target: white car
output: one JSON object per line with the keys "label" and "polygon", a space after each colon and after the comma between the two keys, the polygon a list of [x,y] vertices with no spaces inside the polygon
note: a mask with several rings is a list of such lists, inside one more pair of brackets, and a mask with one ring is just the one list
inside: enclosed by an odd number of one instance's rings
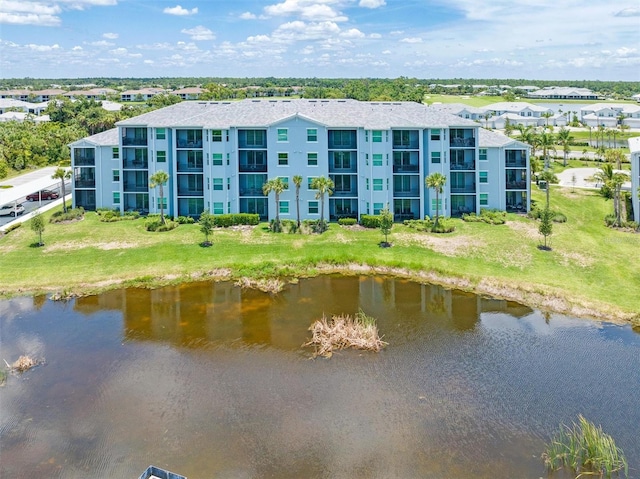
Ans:
{"label": "white car", "polygon": [[7,204],[0,207],[0,216],[5,216],[9,215],[10,216],[15,217],[24,213],[25,209],[23,205],[18,203],[19,204]]}

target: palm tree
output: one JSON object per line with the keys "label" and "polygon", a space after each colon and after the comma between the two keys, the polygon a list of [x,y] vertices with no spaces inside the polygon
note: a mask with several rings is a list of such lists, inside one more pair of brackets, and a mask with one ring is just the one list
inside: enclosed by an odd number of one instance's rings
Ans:
{"label": "palm tree", "polygon": [[535,156],[536,152],[536,135],[534,130],[532,126],[528,125],[526,126],[519,123],[516,127],[520,134],[520,140],[530,145],[532,148],[531,157]]}
{"label": "palm tree", "polygon": [[493,113],[491,112],[486,112],[483,116],[483,117],[485,121],[485,128],[488,129],[488,121],[493,115]]}
{"label": "palm tree", "polygon": [[169,177],[168,173],[162,170],[159,170],[149,177],[149,184],[150,188],[154,188],[159,187],[160,220],[163,225],[166,224],[164,213],[164,194],[163,189],[165,184],[169,181]]}
{"label": "palm tree", "polygon": [[65,184],[66,180],[72,179],[72,173],[71,171],[61,167],[58,167],[54,172],[51,179],[59,179],[61,182],[61,190],[63,201],[63,210],[65,214],[67,212],[66,201],[66,193]]}
{"label": "palm tree", "polygon": [[428,188],[434,188],[436,195],[436,215],[434,224],[434,228],[437,227],[439,219],[439,211],[440,207],[439,200],[439,194],[443,193],[443,188],[446,183],[446,178],[443,174],[438,172],[434,172],[425,178],[425,183]]}
{"label": "palm tree", "polygon": [[622,224],[621,214],[622,212],[622,206],[621,191],[623,183],[629,179],[628,174],[621,172],[617,172],[613,174],[613,177],[610,183],[610,187],[612,188],[614,197],[614,212],[616,219],[616,221],[614,225],[620,227]]}
{"label": "palm tree", "polygon": [[556,151],[555,146],[555,135],[545,130],[536,136],[536,142],[538,147],[542,150],[544,161],[545,169],[548,169],[550,167],[549,154],[550,151]]}
{"label": "palm tree", "polygon": [[315,198],[321,200],[321,213],[319,227],[319,231],[321,232],[325,230],[324,213],[324,199],[326,194],[330,196],[333,194],[334,182],[329,178],[324,177],[320,176],[313,179],[311,183],[311,188],[317,190]]}
{"label": "palm tree", "polygon": [[604,163],[597,172],[593,175],[593,179],[598,183],[601,183],[600,194],[609,200],[613,197],[613,193],[611,189],[611,183],[613,179],[614,173],[613,163]]}
{"label": "palm tree", "polygon": [[547,169],[540,174],[539,179],[546,182],[546,208],[549,208],[550,202],[550,186],[552,182],[556,182],[557,178],[555,174],[550,170]]}
{"label": "palm tree", "polygon": [[262,189],[265,196],[269,196],[269,193],[274,192],[275,197],[276,209],[276,214],[275,223],[273,229],[274,232],[281,232],[281,227],[279,213],[280,194],[289,187],[279,176],[275,178],[271,179],[264,183]]}
{"label": "palm tree", "polygon": [[553,113],[551,112],[546,112],[541,114],[542,117],[545,118],[545,128],[548,128],[549,126],[549,117],[550,119],[553,115]]}
{"label": "palm tree", "polygon": [[299,199],[300,193],[300,189],[303,179],[303,177],[299,175],[295,175],[292,179],[294,184],[296,188],[296,202],[297,222],[297,226],[299,232],[300,230],[300,203]]}
{"label": "palm tree", "polygon": [[573,137],[570,130],[566,128],[562,127],[557,134],[557,139],[558,143],[562,145],[563,149],[563,166],[567,167],[567,160],[568,154],[570,150],[569,145],[573,141]]}

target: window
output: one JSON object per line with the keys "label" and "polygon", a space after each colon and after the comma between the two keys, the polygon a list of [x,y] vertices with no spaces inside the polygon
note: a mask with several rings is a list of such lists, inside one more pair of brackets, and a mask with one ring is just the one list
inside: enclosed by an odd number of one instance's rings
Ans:
{"label": "window", "polygon": [[264,135],[265,131],[261,130],[246,130],[246,146],[265,146]]}
{"label": "window", "polygon": [[112,170],[112,181],[115,182],[119,182],[120,180],[120,170]]}
{"label": "window", "polygon": [[318,205],[318,201],[309,201],[308,206],[308,213],[311,214],[318,214],[319,210]]}
{"label": "window", "polygon": [[280,201],[279,204],[279,213],[282,214],[289,214],[289,201]]}
{"label": "window", "polygon": [[439,129],[431,129],[430,139],[433,141],[439,141],[441,138],[441,130]]}
{"label": "window", "polygon": [[164,151],[159,150],[156,154],[156,161],[159,162],[166,162],[166,151]]}
{"label": "window", "polygon": [[442,198],[438,198],[437,203],[435,198],[431,199],[431,209],[433,213],[437,212],[441,215],[443,213],[442,208]]}
{"label": "window", "polygon": [[486,161],[487,159],[487,149],[479,149],[479,160],[482,161]]}
{"label": "window", "polygon": [[317,129],[307,129],[307,142],[317,142]]}
{"label": "window", "polygon": [[157,128],[156,131],[156,139],[161,140],[167,139],[166,138],[166,133],[165,128]]}
{"label": "window", "polygon": [[212,164],[215,166],[221,166],[223,163],[222,157],[222,153],[213,153],[212,156]]}
{"label": "window", "polygon": [[167,209],[167,197],[161,197],[163,198],[158,197],[157,200],[157,209]]}
{"label": "window", "polygon": [[382,142],[382,131],[380,130],[373,130],[372,133],[372,142]]}
{"label": "window", "polygon": [[285,189],[289,190],[289,177],[282,177],[281,175],[280,179],[284,184],[285,185]]}
{"label": "window", "polygon": [[318,154],[316,153],[307,153],[307,160],[308,166],[317,166],[318,164]]}
{"label": "window", "polygon": [[287,142],[288,140],[288,129],[277,129],[277,141],[280,142]]}
{"label": "window", "polygon": [[384,204],[382,203],[374,203],[373,206],[373,214],[375,215],[379,215],[381,210],[384,209]]}
{"label": "window", "polygon": [[288,153],[278,153],[278,165],[281,166],[287,166],[288,164]]}
{"label": "window", "polygon": [[488,172],[486,171],[480,171],[479,174],[479,183],[488,183]]}
{"label": "window", "polygon": [[373,179],[373,191],[383,191],[383,179]]}
{"label": "window", "polygon": [[113,204],[115,205],[120,204],[120,192],[113,192]]}
{"label": "window", "polygon": [[203,158],[202,151],[187,151],[187,168],[190,169],[202,170],[203,166]]}
{"label": "window", "polygon": [[383,155],[381,154],[373,154],[373,166],[383,166]]}
{"label": "window", "polygon": [[366,190],[369,190],[370,188],[370,182],[369,178],[366,178]]}
{"label": "window", "polygon": [[488,193],[482,193],[478,196],[480,196],[480,206],[488,206]]}
{"label": "window", "polygon": [[119,148],[117,147],[113,147],[112,150],[112,158],[114,159],[118,159],[119,157]]}
{"label": "window", "polygon": [[216,213],[217,215],[224,214],[224,206],[223,208],[224,203],[222,202],[214,202],[213,205],[213,212],[214,216]]}
{"label": "window", "polygon": [[211,133],[211,141],[214,142],[222,142],[222,130],[212,130]]}
{"label": "window", "polygon": [[431,163],[434,164],[440,164],[441,162],[441,152],[431,152]]}
{"label": "window", "polygon": [[350,161],[351,157],[351,153],[347,151],[337,151],[333,152],[334,166],[335,169],[351,169]]}
{"label": "window", "polygon": [[212,179],[213,185],[213,189],[214,191],[218,190],[217,191],[223,190],[223,179],[221,178],[214,178]]}
{"label": "window", "polygon": [[315,178],[317,177],[309,177],[307,178],[308,180],[307,185],[309,190],[315,189],[312,186],[313,180],[317,179]]}

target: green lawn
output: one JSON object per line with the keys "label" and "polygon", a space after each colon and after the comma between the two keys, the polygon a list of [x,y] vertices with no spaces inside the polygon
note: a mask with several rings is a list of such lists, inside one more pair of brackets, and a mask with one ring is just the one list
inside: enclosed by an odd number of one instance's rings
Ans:
{"label": "green lawn", "polygon": [[[212,234],[213,248],[203,248],[199,244],[204,238],[197,225],[183,225],[168,233],[150,233],[145,231],[142,220],[101,223],[95,213],[88,213],[83,221],[66,224],[47,224],[43,238],[46,245],[41,248],[31,247],[36,239],[28,224],[0,238],[0,296],[48,292],[92,292],[124,284],[154,286],[170,282],[209,278],[300,276],[339,271],[389,273],[520,301],[546,309],[578,315],[640,321],[640,270],[637,259],[640,248],[640,234],[604,228],[602,218],[612,210],[612,204],[591,191],[552,188],[552,208],[564,212],[569,220],[564,224],[555,224],[551,242],[553,250],[545,252],[537,249],[541,241],[535,221],[510,213],[508,225],[496,226],[454,220],[457,226],[456,233],[444,235],[417,232],[402,225],[395,225],[389,238],[393,248],[379,248],[378,243],[384,239],[378,230],[346,229],[334,223],[324,235],[272,234],[263,225],[243,231],[217,230]],[[543,202],[543,193],[535,189],[534,199]]]}
{"label": "green lawn", "polygon": [[459,95],[427,94],[424,98],[424,103],[430,104],[437,103],[460,103],[476,107],[480,107],[505,100],[502,96],[483,96]]}

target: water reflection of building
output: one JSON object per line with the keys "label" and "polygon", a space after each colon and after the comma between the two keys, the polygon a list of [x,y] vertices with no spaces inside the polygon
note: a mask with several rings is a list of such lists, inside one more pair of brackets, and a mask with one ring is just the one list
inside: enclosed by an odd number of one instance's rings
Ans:
{"label": "water reflection of building", "polygon": [[404,280],[380,277],[321,276],[286,286],[283,292],[273,295],[250,289],[242,289],[230,283],[191,283],[151,290],[143,289],[124,289],[76,299],[74,309],[85,314],[92,314],[107,310],[121,310],[123,321],[123,336],[125,340],[168,342],[180,346],[195,347],[212,343],[255,345],[267,345],[286,350],[297,349],[310,337],[309,326],[324,315],[354,314],[360,309],[377,319],[379,327],[387,331],[402,330],[409,336],[418,329],[439,328],[467,331],[475,328],[483,312],[503,312],[519,317],[532,313],[530,308],[512,302],[485,298],[466,292]]}

